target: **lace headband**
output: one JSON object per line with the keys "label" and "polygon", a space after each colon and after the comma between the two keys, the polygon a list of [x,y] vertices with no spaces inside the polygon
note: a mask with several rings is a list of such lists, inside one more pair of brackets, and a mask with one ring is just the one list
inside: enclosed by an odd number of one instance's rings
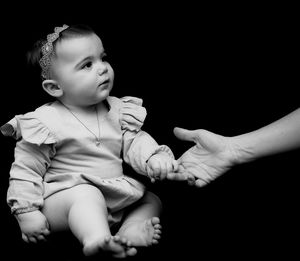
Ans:
{"label": "lace headband", "polygon": [[51,63],[51,57],[53,53],[53,42],[59,38],[59,34],[63,31],[69,27],[69,26],[64,24],[62,27],[55,27],[54,29],[54,33],[50,34],[47,35],[47,41],[41,48],[42,53],[42,57],[39,61],[42,71],[41,75],[44,79],[48,79],[49,77],[49,71]]}

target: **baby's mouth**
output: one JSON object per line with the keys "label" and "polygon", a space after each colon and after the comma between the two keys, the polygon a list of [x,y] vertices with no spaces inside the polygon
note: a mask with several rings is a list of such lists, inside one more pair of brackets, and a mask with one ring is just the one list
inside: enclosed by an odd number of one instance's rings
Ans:
{"label": "baby's mouth", "polygon": [[105,85],[109,83],[109,79],[107,79],[105,80],[98,85],[100,86]]}

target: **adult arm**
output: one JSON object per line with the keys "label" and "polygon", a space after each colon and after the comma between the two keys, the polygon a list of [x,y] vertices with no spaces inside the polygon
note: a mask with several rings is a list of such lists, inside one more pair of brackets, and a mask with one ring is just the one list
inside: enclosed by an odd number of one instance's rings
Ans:
{"label": "adult arm", "polygon": [[175,128],[174,133],[180,140],[192,141],[196,144],[188,150],[178,159],[180,166],[180,172],[176,173],[170,173],[167,179],[176,180],[185,180],[188,175],[193,175],[196,179],[196,185],[200,187],[205,185],[227,171],[233,166],[254,160],[262,157],[289,151],[300,147],[300,109],[297,109],[284,117],[268,125],[254,131],[240,135],[231,137],[225,137],[203,129],[195,130],[188,130],[180,128]]}

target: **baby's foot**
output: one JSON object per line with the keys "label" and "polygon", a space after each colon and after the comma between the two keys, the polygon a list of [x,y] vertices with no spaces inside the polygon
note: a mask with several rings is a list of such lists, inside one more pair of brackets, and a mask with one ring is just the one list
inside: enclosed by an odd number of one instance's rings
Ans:
{"label": "baby's foot", "polygon": [[137,252],[136,248],[131,246],[133,245],[132,244],[127,238],[123,237],[118,236],[120,235],[116,235],[111,238],[115,241],[113,242],[119,242],[124,248],[125,253],[121,253],[121,255],[115,256],[114,257],[122,258],[128,256],[134,256]]}
{"label": "baby's foot", "polygon": [[152,218],[145,220],[128,222],[122,225],[122,226],[117,234],[126,238],[131,242],[131,245],[136,247],[149,246],[153,244],[157,244],[161,234],[161,228],[160,221],[158,217],[152,217]]}
{"label": "baby's foot", "polygon": [[84,246],[83,251],[86,256],[91,256],[96,254],[102,251],[116,258],[124,258],[128,256],[132,256],[136,254],[137,252],[135,248],[131,247],[131,243],[125,238],[118,236],[107,236],[102,240],[95,240],[88,243],[85,243]]}

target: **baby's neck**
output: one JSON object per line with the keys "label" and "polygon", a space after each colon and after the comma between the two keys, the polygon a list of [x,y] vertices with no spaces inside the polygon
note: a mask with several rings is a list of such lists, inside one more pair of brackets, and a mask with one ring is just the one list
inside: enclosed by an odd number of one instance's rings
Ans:
{"label": "baby's neck", "polygon": [[107,114],[109,110],[109,106],[107,102],[108,101],[103,101],[96,104],[85,106],[76,105],[67,103],[60,100],[57,101],[60,103],[69,110],[79,116],[84,117],[88,117],[89,115],[97,113],[99,117],[103,116]]}
{"label": "baby's neck", "polygon": [[96,108],[97,108],[98,111],[104,111],[107,109],[106,102],[104,101],[100,102],[96,104],[88,105],[79,105],[70,103],[65,101],[59,100],[57,101],[66,107],[73,112],[82,113],[94,113]]}

